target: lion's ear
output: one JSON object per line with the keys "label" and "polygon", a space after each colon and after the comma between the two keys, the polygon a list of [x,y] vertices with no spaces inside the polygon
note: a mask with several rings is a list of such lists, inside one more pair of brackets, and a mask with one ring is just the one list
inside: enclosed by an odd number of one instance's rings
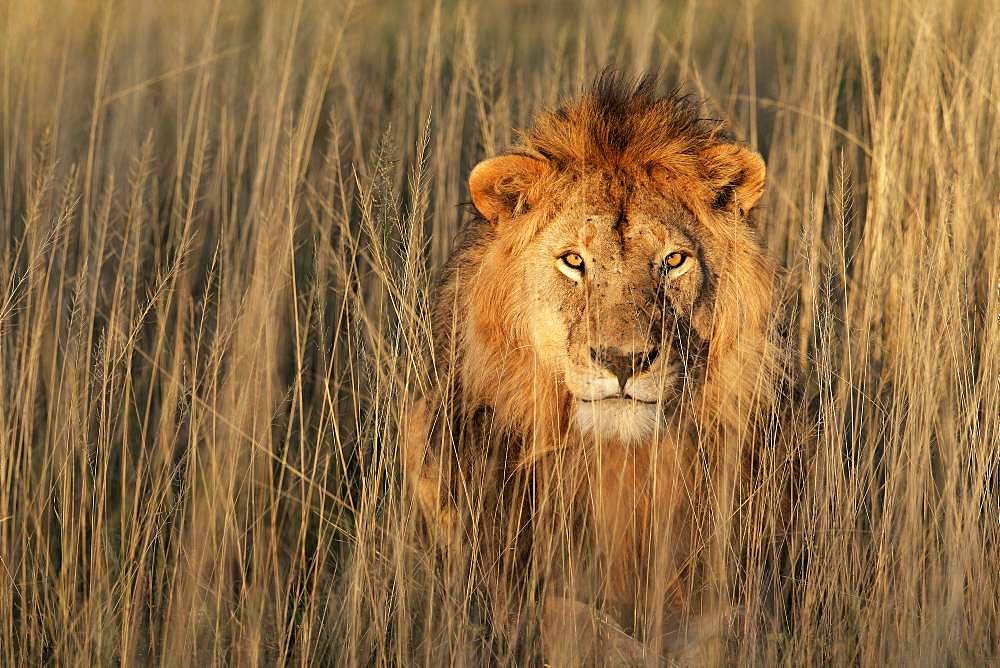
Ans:
{"label": "lion's ear", "polygon": [[765,163],[760,155],[738,144],[726,143],[715,145],[705,151],[703,157],[707,175],[713,191],[712,208],[723,211],[738,211],[744,213],[749,212],[758,202],[763,193],[765,181]]}
{"label": "lion's ear", "polygon": [[472,171],[469,180],[469,187],[473,203],[482,216],[493,223],[510,218],[523,211],[532,204],[529,197],[531,188],[538,180],[544,168],[544,162],[524,155],[505,155],[481,161]]}

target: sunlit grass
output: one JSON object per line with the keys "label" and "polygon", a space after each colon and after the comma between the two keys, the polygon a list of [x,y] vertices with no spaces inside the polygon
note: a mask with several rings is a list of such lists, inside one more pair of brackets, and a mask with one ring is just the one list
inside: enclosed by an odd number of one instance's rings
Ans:
{"label": "sunlit grass", "polygon": [[[532,647],[498,647],[466,599],[471,591],[429,558],[400,482],[398,430],[407,398],[427,388],[428,288],[466,214],[465,178],[476,161],[508,146],[537,110],[579,92],[609,62],[632,74],[648,70],[706,99],[707,111],[766,156],[769,174],[759,233],[788,270],[783,289],[792,316],[788,329],[807,395],[817,397],[819,436],[804,455],[804,495],[787,533],[793,553],[808,556],[782,577],[794,584],[775,620],[742,629],[737,650],[747,662],[968,664],[996,657],[1000,640],[1000,472],[1000,102],[1000,10],[992,2],[676,3],[431,3],[225,2],[149,3],[12,0],[0,16],[0,663],[241,663],[431,664],[524,661]],[[763,609],[780,585],[762,579],[745,597]]]}

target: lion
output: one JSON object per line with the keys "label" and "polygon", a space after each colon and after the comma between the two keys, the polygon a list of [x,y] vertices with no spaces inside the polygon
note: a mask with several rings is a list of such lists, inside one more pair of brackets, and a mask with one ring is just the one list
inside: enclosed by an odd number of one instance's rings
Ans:
{"label": "lion", "polygon": [[733,547],[729,533],[717,528],[738,513],[747,490],[745,483],[787,371],[771,326],[778,267],[757,240],[755,210],[764,190],[766,167],[761,156],[730,137],[723,122],[700,118],[698,101],[678,94],[658,95],[652,77],[635,82],[607,72],[581,98],[539,116],[514,149],[476,164],[468,180],[475,213],[447,262],[434,297],[432,366],[437,387],[409,405],[402,448],[405,477],[438,545],[476,552],[477,576],[545,602],[540,639],[553,663],[576,661],[609,645],[640,657],[675,655],[724,622],[729,606],[711,580],[724,571]]}

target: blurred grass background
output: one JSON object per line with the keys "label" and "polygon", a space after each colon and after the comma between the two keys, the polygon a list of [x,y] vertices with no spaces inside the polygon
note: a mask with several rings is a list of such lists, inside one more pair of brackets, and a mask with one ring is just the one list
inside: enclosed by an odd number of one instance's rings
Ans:
{"label": "blurred grass background", "polygon": [[1000,6],[987,0],[575,2],[255,2],[232,0],[153,3],[9,0],[0,14],[0,664],[427,664],[525,661],[532,657],[497,654],[419,548],[410,507],[400,490],[397,432],[405,397],[426,387],[427,291],[464,216],[465,180],[473,164],[511,144],[536,111],[580,92],[607,63],[633,74],[649,71],[706,99],[706,114],[730,121],[736,134],[765,156],[770,171],[760,234],[789,271],[783,288],[794,313],[790,329],[805,383],[819,399],[821,432],[808,461],[802,512],[787,532],[808,560],[779,626],[743,629],[738,655],[752,663],[981,663],[998,654],[1000,577],[1000,176]]}

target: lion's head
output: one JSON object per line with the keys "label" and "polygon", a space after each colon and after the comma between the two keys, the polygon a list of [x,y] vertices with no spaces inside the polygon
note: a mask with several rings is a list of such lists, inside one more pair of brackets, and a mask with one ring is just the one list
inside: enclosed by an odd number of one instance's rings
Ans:
{"label": "lion's head", "polygon": [[460,296],[472,315],[464,335],[463,385],[513,427],[536,432],[541,422],[628,444],[648,439],[682,411],[696,420],[738,424],[769,391],[777,365],[767,335],[774,268],[757,243],[750,214],[763,192],[765,168],[759,155],[725,137],[721,122],[699,119],[697,105],[680,96],[657,97],[649,80],[630,87],[619,78],[605,77],[580,102],[543,115],[513,152],[477,164],[469,179],[473,203],[489,229],[464,259],[473,265],[459,270],[468,278]]}

